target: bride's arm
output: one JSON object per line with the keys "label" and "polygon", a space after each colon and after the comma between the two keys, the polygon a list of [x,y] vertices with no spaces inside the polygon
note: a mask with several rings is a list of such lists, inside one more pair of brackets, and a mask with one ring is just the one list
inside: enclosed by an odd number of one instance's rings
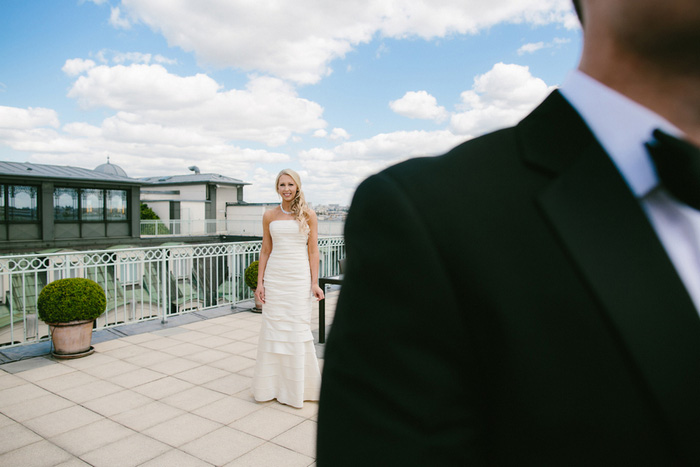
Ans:
{"label": "bride's arm", "polygon": [[311,291],[318,301],[324,299],[324,291],[318,286],[319,262],[318,233],[318,222],[316,214],[313,210],[309,210],[309,215],[308,224],[310,228],[308,242],[308,253],[311,278]]}
{"label": "bride's arm", "polygon": [[261,249],[259,256],[258,273],[257,286],[255,290],[255,295],[263,304],[265,303],[264,276],[266,265],[272,250],[272,239],[270,234],[269,227],[272,218],[271,211],[266,211],[263,216],[263,239]]}

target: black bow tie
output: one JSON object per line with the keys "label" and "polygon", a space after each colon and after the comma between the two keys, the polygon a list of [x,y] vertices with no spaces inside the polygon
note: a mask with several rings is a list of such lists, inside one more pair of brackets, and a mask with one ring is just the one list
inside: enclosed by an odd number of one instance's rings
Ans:
{"label": "black bow tie", "polygon": [[700,148],[688,142],[669,135],[657,129],[653,133],[655,140],[645,144],[654,162],[658,176],[662,184],[675,198],[700,211]]}

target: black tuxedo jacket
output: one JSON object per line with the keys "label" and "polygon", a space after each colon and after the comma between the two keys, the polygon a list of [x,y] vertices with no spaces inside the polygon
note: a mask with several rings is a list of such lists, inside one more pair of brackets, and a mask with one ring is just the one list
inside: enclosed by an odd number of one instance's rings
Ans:
{"label": "black tuxedo jacket", "polygon": [[347,270],[325,356],[318,426],[318,466],[409,465],[445,465],[628,466],[700,465],[700,317],[636,198],[575,110],[556,91],[519,125],[472,140],[439,157],[410,160],[370,177],[356,192],[346,225]]}

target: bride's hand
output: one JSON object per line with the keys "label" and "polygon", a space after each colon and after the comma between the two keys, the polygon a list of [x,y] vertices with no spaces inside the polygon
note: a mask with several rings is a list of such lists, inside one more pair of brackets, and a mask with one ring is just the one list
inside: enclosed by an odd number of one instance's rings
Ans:
{"label": "bride's hand", "polygon": [[265,291],[263,286],[258,286],[255,290],[254,294],[257,299],[262,303],[264,304],[265,302]]}
{"label": "bride's hand", "polygon": [[315,297],[318,301],[325,299],[324,292],[318,285],[313,285],[312,288],[312,292]]}

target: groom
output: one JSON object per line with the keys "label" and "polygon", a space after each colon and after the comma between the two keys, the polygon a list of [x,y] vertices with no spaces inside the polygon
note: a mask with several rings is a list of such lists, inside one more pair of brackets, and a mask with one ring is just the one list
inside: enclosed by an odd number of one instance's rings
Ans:
{"label": "groom", "polygon": [[[584,28],[584,46],[579,69],[519,125],[469,141],[444,156],[407,161],[369,178],[357,190],[346,226],[347,268],[333,327],[327,344],[318,425],[318,466],[416,465],[656,466],[700,464],[700,211],[681,200],[683,192],[698,193],[700,188],[690,188],[689,167],[696,165],[700,140],[700,0],[581,0],[579,12]],[[689,166],[675,172],[682,177],[680,187],[664,177],[674,153],[664,153],[666,145],[679,149]]]}

